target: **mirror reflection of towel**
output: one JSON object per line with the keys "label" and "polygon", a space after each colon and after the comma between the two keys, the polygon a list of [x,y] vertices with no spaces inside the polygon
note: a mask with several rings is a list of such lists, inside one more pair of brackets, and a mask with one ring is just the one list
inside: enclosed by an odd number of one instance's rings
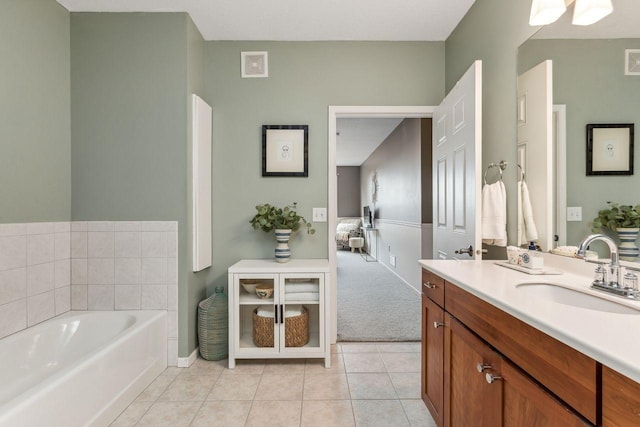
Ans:
{"label": "mirror reflection of towel", "polygon": [[518,245],[526,244],[532,241],[538,241],[538,236],[537,229],[533,217],[531,201],[527,184],[523,181],[518,181]]}
{"label": "mirror reflection of towel", "polygon": [[506,190],[503,182],[500,180],[492,184],[484,184],[482,191],[482,241],[486,244],[498,246],[507,246],[506,217]]}

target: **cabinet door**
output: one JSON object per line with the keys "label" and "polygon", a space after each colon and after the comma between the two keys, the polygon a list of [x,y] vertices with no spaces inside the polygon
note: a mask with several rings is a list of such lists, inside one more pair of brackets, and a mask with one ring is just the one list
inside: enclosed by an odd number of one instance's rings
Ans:
{"label": "cabinet door", "polygon": [[501,362],[500,356],[459,322],[445,312],[445,390],[445,411],[444,418],[446,426],[459,427],[473,426],[478,427],[492,427],[502,425],[501,412],[502,390],[502,382],[498,380],[488,383],[486,375],[500,376]]}
{"label": "cabinet door", "polygon": [[443,426],[444,392],[444,310],[423,294],[422,299],[422,365],[421,392],[422,398],[436,423],[439,427]]}
{"label": "cabinet door", "polygon": [[640,384],[603,365],[602,376],[602,413],[603,419],[602,425],[606,427],[613,426],[636,426],[640,425]]}
{"label": "cabinet door", "polygon": [[508,427],[551,427],[560,426],[567,427],[591,425],[576,414],[507,360],[502,360],[503,399],[503,426]]}
{"label": "cabinet door", "polygon": [[300,353],[300,357],[304,357],[305,353],[324,351],[325,345],[325,282],[323,273],[288,273],[280,275],[279,301],[280,307],[279,321],[280,335],[280,351],[292,354]]}
{"label": "cabinet door", "polygon": [[[230,319],[233,323],[232,331],[235,354],[246,356],[274,353],[279,351],[278,347],[280,330],[276,327],[275,315],[278,305],[278,275],[272,274],[233,274],[233,288],[230,292],[229,299],[229,309],[233,311]],[[266,298],[259,298],[254,290],[257,285],[274,288],[274,294]]]}

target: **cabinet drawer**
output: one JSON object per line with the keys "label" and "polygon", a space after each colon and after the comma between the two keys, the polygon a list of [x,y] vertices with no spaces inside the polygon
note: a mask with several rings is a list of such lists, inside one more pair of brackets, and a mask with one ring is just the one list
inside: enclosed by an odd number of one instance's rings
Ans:
{"label": "cabinet drawer", "polygon": [[422,292],[428,297],[442,307],[444,307],[445,297],[445,281],[441,278],[434,274],[424,269],[422,271]]}
{"label": "cabinet drawer", "polygon": [[505,356],[594,424],[598,424],[596,388],[597,365],[594,360],[557,340],[454,285],[447,282],[445,294],[445,309],[480,336]]}

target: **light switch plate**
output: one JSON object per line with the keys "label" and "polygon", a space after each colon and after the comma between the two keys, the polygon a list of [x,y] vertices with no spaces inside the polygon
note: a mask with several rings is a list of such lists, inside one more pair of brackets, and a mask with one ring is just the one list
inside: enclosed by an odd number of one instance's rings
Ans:
{"label": "light switch plate", "polygon": [[582,207],[567,207],[567,221],[582,221]]}
{"label": "light switch plate", "polygon": [[327,220],[327,212],[326,208],[313,208],[312,219],[313,222],[326,222]]}

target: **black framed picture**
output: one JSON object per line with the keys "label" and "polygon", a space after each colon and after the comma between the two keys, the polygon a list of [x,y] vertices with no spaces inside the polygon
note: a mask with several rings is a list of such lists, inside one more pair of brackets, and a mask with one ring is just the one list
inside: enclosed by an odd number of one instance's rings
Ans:
{"label": "black framed picture", "polygon": [[262,125],[262,177],[308,177],[308,125]]}
{"label": "black framed picture", "polygon": [[634,124],[587,124],[587,176],[600,175],[633,175],[634,155]]}

